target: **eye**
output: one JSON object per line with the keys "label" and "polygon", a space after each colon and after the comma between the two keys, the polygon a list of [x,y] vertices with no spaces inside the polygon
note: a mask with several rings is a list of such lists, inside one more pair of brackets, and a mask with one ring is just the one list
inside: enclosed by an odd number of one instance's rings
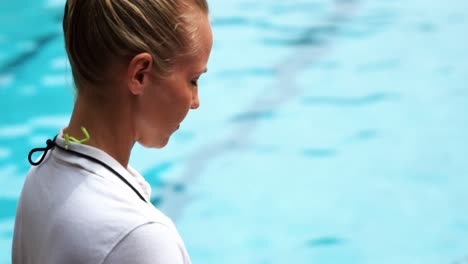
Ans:
{"label": "eye", "polygon": [[198,79],[196,79],[194,80],[191,81],[192,86],[198,86]]}

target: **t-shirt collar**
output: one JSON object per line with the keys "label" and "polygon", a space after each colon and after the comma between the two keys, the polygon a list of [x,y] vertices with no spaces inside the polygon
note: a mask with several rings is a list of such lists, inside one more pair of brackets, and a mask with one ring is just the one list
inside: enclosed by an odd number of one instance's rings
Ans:
{"label": "t-shirt collar", "polygon": [[[63,128],[57,136],[54,142],[61,147],[81,153],[99,160],[114,169],[118,173],[145,198],[147,203],[150,200],[151,190],[150,186],[142,176],[133,168],[129,165],[125,169],[120,163],[107,153],[97,148],[91,146],[70,141],[67,147],[65,145],[65,140],[63,137]],[[60,152],[53,151],[55,157],[57,157],[72,164],[78,165],[91,172],[98,175],[108,177],[117,177],[116,175],[105,167],[91,160],[74,155],[71,153],[63,155],[63,150],[58,149]]]}

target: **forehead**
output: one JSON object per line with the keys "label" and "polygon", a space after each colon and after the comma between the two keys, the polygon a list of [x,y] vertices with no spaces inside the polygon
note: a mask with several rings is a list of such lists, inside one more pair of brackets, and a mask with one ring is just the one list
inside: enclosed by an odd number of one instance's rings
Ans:
{"label": "forehead", "polygon": [[203,14],[198,16],[194,17],[193,22],[191,26],[195,28],[195,33],[191,41],[194,49],[189,56],[184,57],[179,65],[179,66],[184,67],[196,67],[198,71],[204,70],[208,61],[211,51],[213,43],[213,39],[212,32],[209,20],[207,14]]}
{"label": "forehead", "polygon": [[210,53],[213,43],[213,36],[210,21],[207,15],[205,15],[201,20],[199,31],[200,36],[200,40],[202,43],[202,50],[204,47],[204,52],[206,53]]}
{"label": "forehead", "polygon": [[193,39],[196,50],[195,56],[204,57],[209,56],[212,48],[213,40],[212,31],[208,15],[207,15],[200,12],[196,17],[193,22],[194,22],[192,26],[196,27],[195,31],[195,35]]}

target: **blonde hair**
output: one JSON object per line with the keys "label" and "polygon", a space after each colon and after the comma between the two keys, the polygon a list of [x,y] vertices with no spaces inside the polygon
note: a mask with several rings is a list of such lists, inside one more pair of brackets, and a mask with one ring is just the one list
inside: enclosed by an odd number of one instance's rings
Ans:
{"label": "blonde hair", "polygon": [[110,75],[109,68],[115,62],[128,60],[137,54],[144,52],[152,53],[153,61],[153,67],[158,73],[165,74],[169,73],[174,62],[182,56],[193,54],[200,47],[196,46],[197,29],[191,23],[195,15],[193,11],[196,8],[208,15],[208,5],[206,0],[67,0],[63,22],[65,45],[70,63],[75,84],[79,91],[80,86],[88,84],[99,84],[106,81]]}

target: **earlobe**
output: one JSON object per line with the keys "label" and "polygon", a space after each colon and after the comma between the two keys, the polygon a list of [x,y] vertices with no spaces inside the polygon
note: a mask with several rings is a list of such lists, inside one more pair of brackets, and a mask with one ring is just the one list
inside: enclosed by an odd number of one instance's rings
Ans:
{"label": "earlobe", "polygon": [[135,95],[138,95],[142,93],[150,75],[151,74],[153,59],[149,53],[142,53],[135,56],[130,62],[128,66],[128,74],[127,72],[128,85],[130,92]]}

